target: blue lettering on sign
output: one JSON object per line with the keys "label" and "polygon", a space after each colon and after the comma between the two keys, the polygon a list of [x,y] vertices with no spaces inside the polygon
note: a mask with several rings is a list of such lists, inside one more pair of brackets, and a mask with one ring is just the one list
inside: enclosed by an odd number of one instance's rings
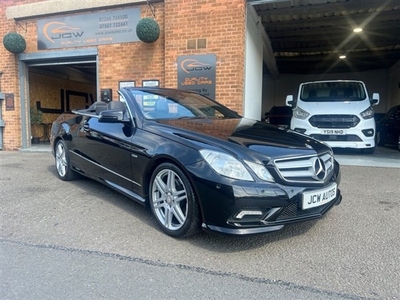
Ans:
{"label": "blue lettering on sign", "polygon": [[54,40],[59,39],[63,39],[76,37],[80,37],[84,34],[83,30],[82,32],[70,32],[56,35],[51,37]]}

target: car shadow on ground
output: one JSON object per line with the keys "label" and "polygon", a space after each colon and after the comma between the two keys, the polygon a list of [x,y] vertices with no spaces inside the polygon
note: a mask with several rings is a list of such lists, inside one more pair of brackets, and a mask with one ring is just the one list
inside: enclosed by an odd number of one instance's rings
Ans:
{"label": "car shadow on ground", "polygon": [[282,240],[291,239],[297,236],[303,235],[313,228],[318,221],[319,220],[312,220],[308,221],[286,225],[282,230],[273,232],[253,235],[239,236],[221,234],[217,233],[201,232],[196,235],[185,239],[187,241],[194,245],[208,250],[209,251],[221,253],[228,253],[239,252],[264,247],[269,244],[273,244]]}
{"label": "car shadow on ground", "polygon": [[[151,213],[146,207],[122,194],[105,185],[101,183],[86,177],[80,175],[75,179],[67,182],[71,184],[80,189],[84,191],[90,188],[90,194],[95,197],[107,202],[133,215],[137,219],[144,223],[148,224],[150,226],[156,226],[155,219],[153,224],[153,218]],[[47,170],[52,173],[57,180],[59,180],[56,172],[55,167],[50,165]]]}
{"label": "car shadow on ground", "polygon": [[[174,239],[183,243],[189,243],[197,247],[201,247],[210,251],[224,253],[245,251],[250,249],[262,247],[267,244],[276,242],[281,240],[288,239],[304,234],[311,229],[319,219],[287,225],[281,230],[274,232],[254,235],[240,236],[201,231],[195,235],[181,239]],[[75,180],[69,181],[68,183],[83,191],[90,189],[90,195],[107,202],[130,214],[136,220],[142,222],[147,226],[157,231],[161,232],[156,222],[154,217],[148,208],[142,205],[112,189],[94,180],[81,176]],[[48,169],[57,179],[57,173],[54,166],[49,166]],[[165,239],[172,239],[174,238],[164,235]],[[161,235],[155,233],[159,239]],[[151,234],[150,230],[147,234]]]}

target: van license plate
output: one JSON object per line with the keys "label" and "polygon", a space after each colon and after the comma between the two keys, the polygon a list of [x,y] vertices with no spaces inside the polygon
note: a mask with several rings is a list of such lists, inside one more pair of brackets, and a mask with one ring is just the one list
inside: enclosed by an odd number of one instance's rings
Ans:
{"label": "van license plate", "polygon": [[321,134],[328,135],[344,135],[346,134],[346,130],[342,129],[325,129],[321,131]]}
{"label": "van license plate", "polygon": [[335,183],[324,189],[316,190],[317,191],[304,192],[302,195],[302,200],[301,207],[303,210],[323,205],[335,199],[337,195],[337,184]]}

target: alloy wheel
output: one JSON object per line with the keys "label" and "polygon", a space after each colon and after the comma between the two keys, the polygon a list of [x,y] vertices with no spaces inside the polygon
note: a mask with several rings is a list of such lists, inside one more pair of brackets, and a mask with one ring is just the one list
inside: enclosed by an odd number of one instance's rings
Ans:
{"label": "alloy wheel", "polygon": [[184,225],[188,217],[188,194],[185,185],[179,175],[171,169],[163,169],[158,172],[153,181],[151,190],[153,210],[158,221],[167,229],[173,231],[181,229]]}
{"label": "alloy wheel", "polygon": [[63,143],[61,142],[59,142],[56,147],[55,155],[56,167],[58,173],[60,177],[65,177],[67,172],[68,165],[67,164],[66,150]]}

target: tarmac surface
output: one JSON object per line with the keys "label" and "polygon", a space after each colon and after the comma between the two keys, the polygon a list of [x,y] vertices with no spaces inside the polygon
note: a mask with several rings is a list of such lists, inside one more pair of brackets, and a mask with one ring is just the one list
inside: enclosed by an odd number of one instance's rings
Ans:
{"label": "tarmac surface", "polygon": [[83,179],[67,182],[58,179],[48,144],[26,150],[0,153],[0,299],[15,300],[30,299],[234,299],[308,300],[377,299],[400,300],[400,241],[399,237],[400,219],[400,152],[393,148],[380,148],[372,155],[362,155],[348,151],[337,153],[336,157],[342,166],[342,181],[340,185],[344,200],[320,220],[306,222],[285,227],[282,231],[259,236],[235,237],[202,233],[187,239],[173,239],[159,231],[151,213],[141,205],[92,180]]}

